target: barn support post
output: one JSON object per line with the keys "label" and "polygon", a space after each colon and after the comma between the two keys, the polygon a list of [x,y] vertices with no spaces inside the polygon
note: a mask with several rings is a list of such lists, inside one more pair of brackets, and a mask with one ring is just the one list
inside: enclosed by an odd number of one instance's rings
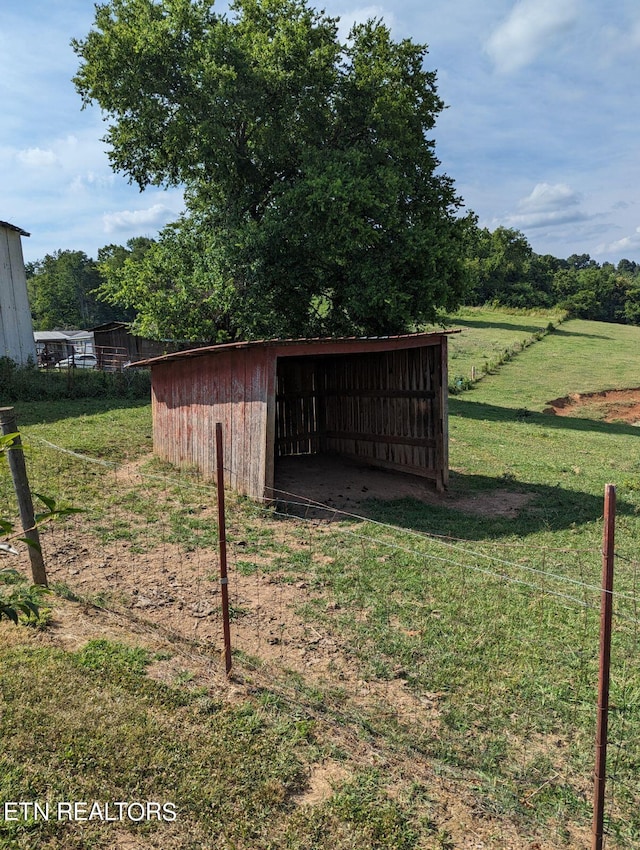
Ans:
{"label": "barn support post", "polygon": [[222,423],[218,422],[216,426],[216,451],[217,473],[216,478],[218,509],[218,534],[219,540],[220,574],[223,624],[225,669],[227,674],[231,671],[232,663],[228,588],[227,559],[226,524],[225,512],[223,434]]}
{"label": "barn support post", "polygon": [[447,337],[443,335],[440,341],[440,368],[438,374],[439,387],[438,392],[439,408],[438,412],[437,439],[440,446],[436,452],[436,487],[438,491],[444,491],[448,488],[449,480],[449,443],[448,420],[448,344]]}
{"label": "barn support post", "polygon": [[28,547],[31,565],[32,578],[35,585],[48,586],[46,570],[39,539],[39,534],[36,527],[32,497],[27,475],[23,449],[15,415],[13,407],[0,408],[0,428],[3,435],[16,435],[7,453],[8,462],[12,477],[18,505],[22,527],[26,538],[30,543]]}
{"label": "barn support post", "polygon": [[592,850],[602,850],[604,834],[604,811],[606,776],[606,764],[609,705],[609,692],[613,594],[616,493],[614,485],[607,484],[605,490],[602,564],[602,581],[600,635],[600,652],[594,781],[594,808],[592,832]]}

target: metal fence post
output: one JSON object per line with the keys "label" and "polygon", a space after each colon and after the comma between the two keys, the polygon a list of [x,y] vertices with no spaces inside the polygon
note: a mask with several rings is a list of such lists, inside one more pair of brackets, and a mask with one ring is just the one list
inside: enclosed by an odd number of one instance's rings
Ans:
{"label": "metal fence post", "polygon": [[600,654],[594,781],[594,809],[592,833],[592,850],[602,850],[604,833],[604,810],[606,775],[606,762],[608,727],[611,642],[613,599],[613,594],[616,493],[614,485],[607,484],[605,490],[602,566],[602,585],[600,631]]}
{"label": "metal fence post", "polygon": [[224,487],[224,467],[222,423],[216,423],[216,450],[217,472],[216,480],[217,490],[219,539],[220,573],[224,642],[224,653],[226,674],[230,672],[232,665],[229,606],[228,591],[227,559],[226,529]]}

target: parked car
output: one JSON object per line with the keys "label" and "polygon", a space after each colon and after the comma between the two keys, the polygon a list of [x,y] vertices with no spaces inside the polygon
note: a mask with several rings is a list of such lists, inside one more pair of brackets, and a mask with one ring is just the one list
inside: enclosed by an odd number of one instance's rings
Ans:
{"label": "parked car", "polygon": [[91,369],[97,368],[97,357],[92,354],[77,354],[72,356],[67,357],[55,364],[56,369],[78,368]]}

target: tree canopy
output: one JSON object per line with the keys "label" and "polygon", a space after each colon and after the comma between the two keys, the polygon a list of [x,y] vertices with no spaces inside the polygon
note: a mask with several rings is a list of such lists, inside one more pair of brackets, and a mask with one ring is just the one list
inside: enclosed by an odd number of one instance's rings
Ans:
{"label": "tree canopy", "polygon": [[38,330],[90,328],[103,322],[131,317],[105,303],[98,300],[96,292],[102,280],[95,262],[82,251],[60,250],[26,266],[27,284],[34,328]]}
{"label": "tree canopy", "polygon": [[490,303],[507,307],[530,308],[559,306],[571,316],[601,321],[640,324],[640,267],[636,262],[625,259],[620,260],[617,267],[610,263],[599,264],[587,254],[572,254],[567,259],[535,254],[523,232],[509,228],[499,227],[492,231],[477,228],[469,242],[469,250],[466,262],[470,286],[464,303],[475,305]]}
{"label": "tree canopy", "polygon": [[229,14],[217,14],[207,0],[112,0],[97,7],[94,27],[84,40],[72,43],[81,63],[74,82],[86,105],[97,101],[109,123],[106,136],[112,165],[139,185],[184,185],[188,211],[141,257],[129,257],[120,268],[105,268],[104,298],[137,310],[140,329],[148,334],[210,339],[319,333],[400,332],[457,305],[464,291],[464,247],[471,216],[462,216],[452,179],[440,172],[431,133],[443,104],[437,93],[435,73],[424,69],[426,47],[407,40],[396,42],[382,21],[356,25],[344,45],[338,38],[338,21],[309,7],[304,0],[235,0]]}

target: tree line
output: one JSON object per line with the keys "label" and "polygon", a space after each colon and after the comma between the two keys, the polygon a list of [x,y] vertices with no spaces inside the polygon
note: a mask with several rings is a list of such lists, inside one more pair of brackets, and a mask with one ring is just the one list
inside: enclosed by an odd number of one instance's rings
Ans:
{"label": "tree line", "polygon": [[523,307],[562,305],[575,314],[618,321],[639,321],[637,267],[600,267],[588,258],[561,260],[535,255],[521,232],[500,228],[493,232],[480,229],[436,157],[433,129],[445,105],[437,92],[436,73],[426,67],[428,47],[408,39],[396,41],[382,19],[357,23],[344,38],[337,20],[299,0],[235,0],[225,12],[217,13],[209,0],[109,0],[97,6],[93,27],[85,38],[71,41],[80,65],[73,81],[84,105],[98,104],[107,122],[106,140],[112,167],[139,186],[182,186],[187,211],[152,240],[133,240],[125,246],[105,246],[95,261],[78,252],[59,251],[27,269],[36,327],[91,325],[114,318],[132,319],[141,336],[217,342],[245,338],[400,333],[437,320],[463,303],[494,303]]}
{"label": "tree line", "polygon": [[572,317],[627,324],[640,324],[640,263],[623,258],[615,265],[609,262],[599,264],[587,254],[573,254],[565,259],[535,253],[524,234],[517,230],[499,227],[492,232],[487,229],[476,229],[465,263],[468,277],[464,303],[470,305],[492,304],[520,308],[550,307],[559,306]]}
{"label": "tree line", "polygon": [[85,252],[77,250],[59,250],[39,260],[25,264],[27,286],[34,331],[87,329],[111,321],[133,322],[136,318],[136,312],[128,307],[108,302],[102,290],[110,275],[123,266],[126,260],[142,257],[153,243],[151,239],[144,237],[130,239],[125,246],[111,244],[99,249],[97,259],[89,257]]}
{"label": "tree line", "polygon": [[[627,259],[599,264],[587,254],[573,254],[565,259],[535,253],[524,234],[517,230],[500,227],[493,231],[478,229],[470,233],[462,264],[465,285],[460,294],[458,306],[491,305],[525,309],[560,307],[572,317],[608,322],[640,325],[640,263]],[[131,299],[121,287],[123,278],[139,272],[153,258],[160,242],[146,237],[129,239],[125,246],[110,244],[100,249],[96,260],[79,251],[62,250],[26,265],[28,290],[35,330],[90,328],[109,321],[125,321],[154,337],[154,327],[161,326],[168,337],[209,342],[221,339],[219,327],[210,333],[210,318],[204,314],[202,325],[191,315],[183,322],[173,305],[168,304],[156,326],[155,322],[162,308],[163,286],[156,287],[159,302],[141,316],[131,305]],[[136,285],[141,303],[151,292],[152,281],[141,276]],[[402,330],[416,330],[420,323],[410,320]],[[190,309],[196,314],[199,306],[195,297]],[[377,332],[365,327],[364,333]]]}

